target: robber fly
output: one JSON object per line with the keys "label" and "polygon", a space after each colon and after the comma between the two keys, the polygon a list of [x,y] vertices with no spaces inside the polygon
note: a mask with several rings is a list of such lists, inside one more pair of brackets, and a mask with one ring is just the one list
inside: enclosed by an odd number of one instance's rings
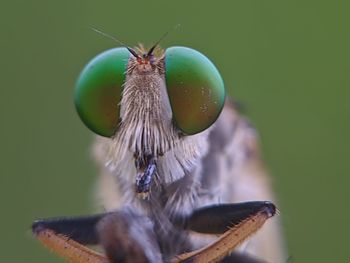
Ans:
{"label": "robber fly", "polygon": [[[67,217],[39,220],[32,224],[33,233],[46,246],[72,263],[163,262],[283,262],[283,255],[277,222],[271,218],[277,213],[272,199],[269,182],[260,158],[256,132],[246,119],[239,114],[234,103],[226,97],[223,81],[216,67],[206,56],[196,50],[185,47],[171,47],[163,51],[157,44],[148,50],[142,47],[131,48],[126,46],[109,50],[92,59],[83,70],[78,80],[75,92],[75,104],[79,115],[85,125],[98,135],[94,145],[94,153],[101,172],[98,183],[106,213],[74,218]],[[88,245],[101,245],[103,253],[92,250]]]}

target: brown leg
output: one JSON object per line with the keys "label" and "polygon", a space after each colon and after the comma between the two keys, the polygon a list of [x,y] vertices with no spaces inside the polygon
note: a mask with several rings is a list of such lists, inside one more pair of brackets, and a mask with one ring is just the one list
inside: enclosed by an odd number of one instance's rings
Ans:
{"label": "brown leg", "polygon": [[[43,220],[35,222],[32,227],[34,235],[47,247],[72,263],[84,263],[88,262],[95,263],[126,263],[130,262],[141,263],[159,263],[163,262],[156,236],[153,230],[153,224],[147,217],[135,215],[132,211],[125,210],[107,214],[80,218],[66,218]],[[212,206],[197,210],[185,221],[185,228],[204,233],[213,233],[213,229],[220,233],[224,232],[217,241],[201,249],[174,257],[173,262],[217,262],[229,254],[242,242],[252,234],[262,227],[266,220],[275,214],[277,208],[270,202],[251,202],[249,203]],[[105,256],[83,245],[100,243],[105,251]]]}
{"label": "brown leg", "polygon": [[102,263],[106,262],[105,256],[99,253],[88,248],[68,237],[61,234],[58,234],[53,231],[49,229],[42,229],[35,233],[36,236],[41,243],[49,249],[54,252],[61,256],[68,261],[74,263],[84,263],[88,262],[93,263]]}
{"label": "brown leg", "polygon": [[[150,262],[161,263],[162,259],[153,229],[153,225],[147,217],[139,216],[126,209],[122,211],[93,216],[74,218],[63,218],[40,220],[33,223],[32,228],[34,234],[42,244],[68,261],[74,263],[107,263],[126,263],[130,262],[141,263],[146,263]],[[106,255],[103,255],[85,246],[86,245],[95,245],[97,244],[102,245]]]}
{"label": "brown leg", "polygon": [[[252,202],[247,203],[228,205],[221,205],[209,207],[195,211],[192,218],[190,217],[188,221],[190,228],[203,230],[203,232],[207,232],[212,229],[218,229],[219,234],[225,226],[227,230],[220,236],[218,240],[201,249],[197,250],[177,256],[173,259],[173,263],[182,262],[200,263],[217,262],[229,254],[241,243],[263,226],[267,219],[275,215],[276,209],[272,203],[268,202]],[[233,215],[237,218],[229,220],[228,215]],[[208,223],[211,227],[207,228]],[[239,218],[239,222],[235,221]],[[201,216],[198,218],[198,213]],[[199,220],[201,218],[204,220]]]}

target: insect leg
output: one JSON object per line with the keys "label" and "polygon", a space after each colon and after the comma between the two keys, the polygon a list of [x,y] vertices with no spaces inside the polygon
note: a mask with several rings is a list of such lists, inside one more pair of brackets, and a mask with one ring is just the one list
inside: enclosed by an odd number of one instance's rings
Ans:
{"label": "insect leg", "polygon": [[[137,215],[126,209],[110,213],[85,217],[69,218],[62,218],[39,220],[33,223],[32,228],[34,235],[47,247],[71,262],[76,263],[84,263],[88,262],[95,263],[103,263],[107,262],[114,263],[121,262],[126,263],[130,262],[141,263],[155,262],[156,263],[162,262],[162,259],[153,229],[153,225],[147,217]],[[103,255],[83,245],[94,245],[98,244],[102,246],[106,255]]]}
{"label": "insect leg", "polygon": [[98,243],[96,228],[97,222],[105,215],[103,214],[84,217],[67,218],[69,217],[38,220],[32,224],[32,230],[34,234],[44,246],[71,262],[76,263],[86,263],[84,262],[99,263],[106,262],[105,256],[83,245],[90,245]]}
{"label": "insect leg", "polygon": [[46,230],[50,230],[56,233],[67,237],[75,241],[84,245],[93,245],[98,244],[98,238],[96,228],[96,226],[99,220],[107,214],[99,214],[97,215],[81,217],[67,217],[47,219],[39,220],[35,221],[32,225],[32,230],[35,235],[40,234],[41,231]]}
{"label": "insect leg", "polygon": [[224,233],[216,241],[201,249],[180,255],[174,258],[172,262],[203,262],[216,262],[222,259],[229,254],[241,243],[260,228],[261,228],[265,221],[276,213],[276,208],[271,202],[246,202],[248,203],[232,204],[227,204],[205,207],[194,211],[185,222],[185,226],[187,229],[203,233],[216,234]]}
{"label": "insect leg", "polygon": [[271,214],[274,215],[276,209],[274,205],[270,202],[262,201],[255,201],[253,202],[249,202],[229,204],[224,204],[208,206],[204,207],[194,210],[190,216],[185,220],[185,228],[196,232],[210,234],[221,234],[227,231],[230,227],[234,226],[253,215],[257,214],[258,212],[266,210],[271,211]]}

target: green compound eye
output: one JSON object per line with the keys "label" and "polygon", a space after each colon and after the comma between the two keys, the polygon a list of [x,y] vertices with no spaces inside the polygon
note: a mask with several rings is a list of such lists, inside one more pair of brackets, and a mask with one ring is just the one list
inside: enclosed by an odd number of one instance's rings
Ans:
{"label": "green compound eye", "polygon": [[173,113],[173,117],[179,129],[188,135],[196,134],[206,129],[214,123],[218,117],[224,105],[225,95],[224,83],[217,69],[209,59],[198,51],[185,47],[171,47],[166,50],[165,55],[165,74],[167,90]]}
{"label": "green compound eye", "polygon": [[75,91],[75,104],[78,114],[85,125],[94,132],[102,136],[109,137],[113,136],[118,126],[119,112],[119,104],[121,99],[126,70],[129,57],[130,54],[126,48],[113,48],[115,49],[108,50],[95,57],[85,66],[78,79]]}

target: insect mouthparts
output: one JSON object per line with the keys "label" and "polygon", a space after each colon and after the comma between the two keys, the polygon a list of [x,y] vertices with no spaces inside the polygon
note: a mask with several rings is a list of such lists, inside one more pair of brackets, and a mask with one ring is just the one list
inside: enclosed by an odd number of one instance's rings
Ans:
{"label": "insect mouthparts", "polygon": [[153,177],[156,172],[156,162],[154,157],[152,156],[147,156],[145,159],[141,158],[136,159],[135,164],[137,171],[135,190],[137,194],[141,194],[142,197],[146,197],[149,193]]}

